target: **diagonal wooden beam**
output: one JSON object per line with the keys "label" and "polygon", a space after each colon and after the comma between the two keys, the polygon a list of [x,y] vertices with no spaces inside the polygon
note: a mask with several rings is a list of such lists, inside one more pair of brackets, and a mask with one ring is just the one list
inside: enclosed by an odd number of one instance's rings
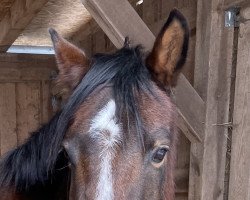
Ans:
{"label": "diagonal wooden beam", "polygon": [[31,21],[32,19],[41,9],[48,1],[49,0],[15,0],[9,11],[0,22],[0,52],[6,52],[8,49],[20,34]]}
{"label": "diagonal wooden beam", "polygon": [[[136,12],[133,8],[128,1],[120,0],[82,0],[83,4],[117,48],[121,48],[123,45],[125,37],[128,36],[133,44],[143,44],[143,45],[147,51],[151,49],[155,40],[155,37]],[[197,142],[202,140],[203,136],[203,123],[205,108],[203,101],[194,89],[189,83],[183,75],[181,76],[177,85],[178,85],[174,91],[174,97],[176,100],[177,107],[179,108],[179,126],[186,136],[193,142]]]}
{"label": "diagonal wooden beam", "polygon": [[113,43],[118,48],[122,47],[124,43],[125,37],[128,36],[133,44],[143,44],[146,49],[151,49],[153,45],[155,38],[153,34],[149,29],[143,22],[139,16],[132,7],[127,0],[117,0],[119,1],[111,0],[112,1],[104,0],[105,1],[97,0],[82,0],[83,4]]}

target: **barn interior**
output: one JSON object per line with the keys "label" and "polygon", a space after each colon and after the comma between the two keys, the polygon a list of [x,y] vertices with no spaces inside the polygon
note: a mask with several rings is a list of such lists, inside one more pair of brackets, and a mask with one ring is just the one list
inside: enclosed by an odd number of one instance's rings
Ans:
{"label": "barn interior", "polygon": [[[238,172],[237,163],[243,160],[250,164],[250,159],[246,157],[250,154],[250,149],[246,145],[250,138],[244,131],[249,131],[249,125],[244,124],[250,119],[249,111],[237,122],[243,125],[233,129],[233,119],[237,120],[243,108],[237,102],[244,102],[245,108],[249,105],[248,99],[250,78],[242,78],[247,72],[249,76],[250,62],[249,58],[250,46],[250,4],[249,0],[129,0],[125,9],[119,12],[126,12],[128,18],[135,15],[134,10],[141,20],[130,18],[128,26],[141,24],[145,24],[155,37],[165,22],[171,10],[176,7],[186,16],[190,29],[190,43],[187,61],[184,68],[180,86],[175,89],[173,97],[179,110],[180,133],[178,148],[177,164],[175,172],[176,188],[176,200],[247,199],[248,192],[238,192],[238,186],[243,180],[245,184],[242,190],[249,191],[249,171],[247,177],[242,180],[242,176],[246,170],[245,164]],[[104,2],[111,6],[110,11],[119,7],[119,3],[125,0],[103,0],[101,4],[99,0],[89,0],[98,8],[92,9],[85,1],[77,0],[0,0],[0,146],[0,155],[2,155],[17,145],[22,144],[32,131],[36,130],[41,124],[46,123],[59,108],[53,89],[53,80],[57,72],[52,44],[48,31],[50,27],[54,28],[66,39],[81,48],[90,56],[96,53],[111,52],[119,48],[110,36],[109,27],[103,29],[103,22],[92,12],[105,12]],[[238,16],[238,25],[226,27],[225,22],[226,10]],[[112,15],[106,18],[114,24],[112,20],[119,22],[120,18],[112,19]],[[248,84],[248,89],[241,89],[243,83]],[[244,152],[242,160],[238,160],[241,153]],[[146,33],[142,32],[139,37],[145,37]],[[232,150],[233,144],[237,147]],[[243,63],[248,65],[243,67]],[[242,148],[237,148],[243,144]]]}

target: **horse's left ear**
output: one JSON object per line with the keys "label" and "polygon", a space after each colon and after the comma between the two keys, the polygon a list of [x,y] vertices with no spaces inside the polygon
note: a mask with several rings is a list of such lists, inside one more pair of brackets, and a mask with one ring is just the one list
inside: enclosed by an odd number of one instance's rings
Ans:
{"label": "horse's left ear", "polygon": [[146,60],[147,65],[149,68],[154,78],[165,86],[174,86],[177,80],[177,76],[181,70],[181,69],[185,62],[187,54],[188,49],[189,37],[189,30],[187,22],[185,18],[177,9],[172,10],[166,23],[163,27],[156,39],[152,52],[149,55]]}
{"label": "horse's left ear", "polygon": [[66,99],[71,94],[74,89],[79,83],[88,70],[89,68],[89,61],[87,57],[83,51],[77,47],[67,41],[58,34],[54,29],[50,28],[49,31],[53,43],[57,65],[59,72],[59,73],[56,79],[57,86],[59,86],[59,91],[56,92],[64,99]]}

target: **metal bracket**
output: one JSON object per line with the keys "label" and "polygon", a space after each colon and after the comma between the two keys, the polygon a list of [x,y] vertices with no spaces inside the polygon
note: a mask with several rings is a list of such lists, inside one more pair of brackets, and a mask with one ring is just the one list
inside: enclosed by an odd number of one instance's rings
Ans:
{"label": "metal bracket", "polygon": [[232,7],[228,9],[225,12],[225,27],[239,27],[239,21],[238,16],[239,12],[239,8],[235,7]]}

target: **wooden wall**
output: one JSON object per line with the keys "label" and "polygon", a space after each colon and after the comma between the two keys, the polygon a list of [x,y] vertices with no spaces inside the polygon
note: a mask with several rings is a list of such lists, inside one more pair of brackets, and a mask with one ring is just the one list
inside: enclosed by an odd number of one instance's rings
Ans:
{"label": "wooden wall", "polygon": [[0,117],[1,121],[0,126],[0,155],[3,155],[7,151],[20,144],[29,136],[29,133],[37,129],[40,124],[47,122],[51,114],[50,81],[50,77],[53,73],[55,65],[53,57],[40,55],[14,55],[0,54]]}
{"label": "wooden wall", "polygon": [[[184,74],[207,104],[205,125],[206,125],[203,143],[192,143],[182,134],[180,134],[178,148],[176,176],[176,200],[220,200],[224,199],[235,200],[246,200],[250,198],[249,187],[250,174],[249,169],[250,164],[249,131],[249,85],[250,69],[249,65],[250,45],[250,11],[247,0],[228,0],[222,5],[223,0],[213,0],[209,1],[199,0],[144,0],[142,4],[136,6],[137,0],[130,0],[132,5],[152,32],[156,35],[166,20],[172,8],[177,7],[187,17],[190,27],[190,45],[187,62],[184,68]],[[51,101],[51,79],[55,73],[55,64],[53,56],[43,55],[36,55],[0,54],[0,155],[21,143],[28,137],[30,132],[34,130],[42,123],[47,122],[52,114]],[[81,30],[67,38],[86,51],[90,55],[102,52],[110,52],[115,50],[114,46],[105,34],[94,21],[91,21],[88,31]],[[239,28],[225,29],[224,24],[224,11],[227,5],[234,5],[234,1],[240,3],[236,5],[244,5],[245,9],[241,10],[241,22]],[[236,83],[234,87],[235,72],[236,70]]]}
{"label": "wooden wall", "polygon": [[[1,155],[18,144],[22,143],[28,136],[30,132],[34,130],[42,123],[47,121],[51,115],[51,103],[50,78],[53,74],[55,69],[54,59],[50,56],[32,55],[17,55],[8,57],[8,54],[0,55],[0,118],[2,121],[0,124],[0,143]],[[197,0],[144,0],[143,4],[136,5],[137,1],[133,0],[131,3],[141,17],[155,35],[156,35],[165,22],[171,9],[175,7],[179,8],[188,19],[190,26],[191,34],[189,54],[186,65],[184,69],[184,73],[192,85],[193,81],[195,43],[196,39],[196,16]],[[90,55],[100,52],[109,52],[115,50],[114,46],[103,32],[93,20],[92,20],[89,35],[84,35],[80,32],[72,36],[68,39],[85,50]],[[188,195],[189,170],[190,156],[190,142],[182,133],[179,139],[176,176],[177,200],[188,200]]]}
{"label": "wooden wall", "polygon": [[248,21],[240,24],[239,31],[238,46],[236,75],[235,94],[234,104],[233,123],[233,128],[232,133],[230,154],[231,158],[230,174],[229,191],[228,200],[245,199],[250,199],[250,133],[250,20],[250,5],[241,10],[241,17],[244,19],[248,19]]}

